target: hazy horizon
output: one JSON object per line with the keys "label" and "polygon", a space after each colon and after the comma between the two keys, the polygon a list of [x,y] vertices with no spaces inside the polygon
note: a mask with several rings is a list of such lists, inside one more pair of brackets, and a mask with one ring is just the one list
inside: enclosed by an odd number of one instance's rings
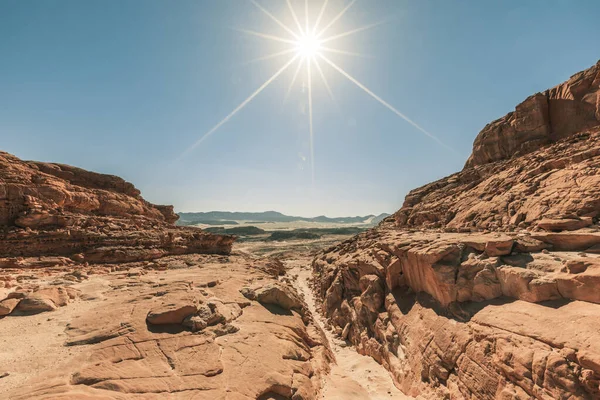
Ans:
{"label": "hazy horizon", "polygon": [[189,213],[208,213],[212,212],[217,213],[259,213],[278,212],[287,216],[295,217],[310,218],[315,218],[323,216],[331,218],[352,217],[365,217],[371,215],[378,216],[382,214],[393,214],[393,212],[372,213],[351,215],[329,215],[325,214],[305,215],[288,214],[275,210],[250,211],[244,210],[207,210],[185,211],[175,210],[175,212],[184,214]]}
{"label": "hazy horizon", "polygon": [[[331,35],[361,30],[327,43],[347,54],[335,53],[327,56],[362,85],[363,89],[326,63],[320,63],[335,101],[315,68],[311,83],[314,137],[310,138],[307,74],[303,71],[291,87],[295,66],[291,66],[216,131],[210,131],[287,62],[289,55],[248,63],[290,46],[235,29],[285,37],[287,31],[250,1],[188,1],[168,2],[153,0],[31,2],[0,0],[0,134],[3,140],[2,149],[23,159],[62,163],[122,177],[139,188],[149,202],[174,205],[177,212],[224,210],[255,212],[274,210],[293,216],[360,216],[396,212],[409,190],[461,170],[478,132],[488,123],[513,110],[516,105],[531,94],[559,84],[573,74],[594,64],[600,56],[589,49],[598,48],[600,4],[592,1],[464,2],[382,0],[375,2],[357,1],[327,32]],[[291,29],[296,27],[285,2],[262,0],[257,3]],[[330,0],[323,16],[321,27],[351,3],[345,0]],[[316,19],[323,1],[309,1],[309,18]],[[292,1],[302,19],[304,2]]]}

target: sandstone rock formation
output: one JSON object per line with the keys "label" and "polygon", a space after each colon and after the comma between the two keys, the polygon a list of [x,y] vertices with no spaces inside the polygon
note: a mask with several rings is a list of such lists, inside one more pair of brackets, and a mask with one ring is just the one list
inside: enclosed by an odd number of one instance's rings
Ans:
{"label": "sandstone rock formation", "polygon": [[[225,235],[212,235],[193,228],[176,228],[173,224],[178,218],[171,206],[157,206],[145,201],[133,185],[116,176],[100,174],[65,165],[23,161],[7,153],[0,152],[0,257],[13,257],[66,256],[78,263],[106,263],[156,259],[169,254],[206,253],[229,254],[234,237]],[[0,263],[19,262],[19,258],[9,262],[5,258]]]}
{"label": "sandstone rock formation", "polygon": [[359,353],[370,355],[389,370],[397,386],[408,394],[433,398],[464,399],[600,399],[600,241],[600,113],[600,63],[555,88],[529,98],[511,114],[487,126],[475,141],[473,153],[463,171],[409,192],[402,208],[374,229],[322,252],[313,262],[315,292],[323,299],[323,311],[335,332],[355,345]]}
{"label": "sandstone rock formation", "polygon": [[479,134],[475,140],[473,147],[473,152],[465,165],[470,167],[520,156],[538,149],[542,146],[549,144],[596,126],[600,125],[600,60],[595,66],[574,75],[567,81],[551,89],[533,95],[517,106],[515,111],[487,125]]}
{"label": "sandstone rock formation", "polygon": [[577,229],[592,225],[593,219],[600,215],[600,199],[594,188],[600,184],[600,171],[597,166],[600,153],[600,126],[584,132],[575,134],[554,144],[540,149],[518,158],[465,168],[460,172],[412,191],[407,195],[403,207],[387,220],[394,219],[397,225],[404,228],[443,228],[448,231],[514,230],[524,228],[531,229],[538,228],[549,231]]}

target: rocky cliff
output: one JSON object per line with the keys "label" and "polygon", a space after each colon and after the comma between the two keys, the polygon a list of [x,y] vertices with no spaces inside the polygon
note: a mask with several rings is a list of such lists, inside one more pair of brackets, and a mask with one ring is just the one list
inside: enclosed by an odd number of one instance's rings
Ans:
{"label": "rocky cliff", "polygon": [[[8,257],[69,256],[76,262],[102,263],[107,262],[123,262],[154,259],[168,254],[209,253],[229,254],[234,237],[212,235],[195,229],[177,228],[173,225],[177,218],[172,206],[157,206],[146,201],[132,184],[118,177],[96,173],[65,165],[27,161],[23,161],[7,153],[0,152],[0,255]],[[0,263],[23,263],[23,260],[5,260]]]}
{"label": "rocky cliff", "polygon": [[463,171],[410,192],[402,208],[376,228],[328,250],[314,259],[315,289],[323,300],[323,311],[335,332],[355,345],[360,353],[370,355],[389,370],[397,386],[408,394],[436,398],[459,399],[587,399],[600,398],[600,256],[600,189],[600,120],[598,112],[599,64],[552,89],[529,98],[512,113],[486,127],[475,141],[473,153]]}
{"label": "rocky cliff", "polygon": [[534,95],[519,104],[514,111],[499,119],[487,125],[477,136],[473,145],[473,152],[465,166],[470,167],[520,156],[535,150],[544,145],[552,143],[600,124],[600,60],[595,66],[574,75],[567,81],[555,87]]}

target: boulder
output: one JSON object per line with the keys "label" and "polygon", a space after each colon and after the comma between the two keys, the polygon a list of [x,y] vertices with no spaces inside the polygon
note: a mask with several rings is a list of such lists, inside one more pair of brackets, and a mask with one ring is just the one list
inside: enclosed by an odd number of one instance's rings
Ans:
{"label": "boulder", "polygon": [[279,306],[287,310],[294,310],[299,311],[304,309],[304,303],[292,289],[286,285],[279,283],[273,283],[257,288],[244,288],[240,291],[245,297],[251,300],[255,300],[263,304],[271,304]]}
{"label": "boulder", "polygon": [[27,296],[20,301],[18,305],[17,310],[27,313],[37,313],[50,311],[54,311],[59,308],[51,299],[45,296],[37,296],[32,294],[32,295]]}
{"label": "boulder", "polygon": [[509,240],[492,241],[488,241],[485,246],[485,252],[488,256],[493,257],[501,256],[511,254],[514,243],[514,239],[507,239]]}
{"label": "boulder", "polygon": [[584,228],[592,224],[592,220],[591,216],[586,218],[576,218],[553,219],[545,218],[539,221],[537,224],[538,227],[546,231],[553,232],[568,231],[572,231]]}
{"label": "boulder", "polygon": [[193,332],[201,331],[201,330],[205,329],[208,325],[206,321],[201,317],[199,315],[191,314],[193,315],[189,315],[182,321],[182,325],[187,328],[188,328]]}
{"label": "boulder", "polygon": [[168,304],[156,308],[147,313],[146,320],[148,323],[154,325],[177,324],[181,324],[188,317],[197,313],[197,306],[192,304]]}
{"label": "boulder", "polygon": [[12,298],[8,298],[1,301],[0,302],[0,317],[8,315],[13,312],[14,309],[16,308],[20,301],[20,299]]}

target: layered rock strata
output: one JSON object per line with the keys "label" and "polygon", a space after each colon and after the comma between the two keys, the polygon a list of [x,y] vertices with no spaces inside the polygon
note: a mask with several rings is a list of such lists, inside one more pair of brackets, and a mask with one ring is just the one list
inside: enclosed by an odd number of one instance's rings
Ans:
{"label": "layered rock strata", "polygon": [[571,136],[556,143],[518,158],[465,168],[457,173],[409,192],[401,209],[391,217],[399,227],[407,229],[414,228],[441,228],[446,231],[467,232],[471,231],[494,230],[513,231],[517,229],[570,230],[591,226],[600,213],[600,197],[596,188],[600,183],[600,126]]}
{"label": "layered rock strata", "polygon": [[388,369],[396,385],[406,393],[431,398],[462,399],[600,399],[600,236],[600,171],[600,114],[597,114],[600,64],[572,77],[568,82],[533,97],[517,107],[517,111],[487,126],[475,141],[473,154],[461,172],[409,192],[402,208],[376,228],[321,253],[313,262],[315,292],[323,299],[323,311],[333,330],[356,346],[358,352],[371,356]]}
{"label": "layered rock strata", "polygon": [[209,234],[193,228],[180,228],[173,225],[177,218],[172,206],[157,206],[146,201],[132,184],[116,176],[100,174],[65,165],[23,161],[9,154],[0,152],[0,256],[6,257],[61,256],[72,257],[74,261],[91,263],[124,262],[155,259],[169,254],[204,253],[229,254],[234,237]]}
{"label": "layered rock strata", "polygon": [[574,75],[567,81],[555,87],[529,97],[517,106],[515,111],[489,124],[482,130],[474,141],[472,154],[465,165],[470,167],[521,156],[536,150],[543,146],[557,141],[596,126],[600,125],[600,60],[595,66]]}

